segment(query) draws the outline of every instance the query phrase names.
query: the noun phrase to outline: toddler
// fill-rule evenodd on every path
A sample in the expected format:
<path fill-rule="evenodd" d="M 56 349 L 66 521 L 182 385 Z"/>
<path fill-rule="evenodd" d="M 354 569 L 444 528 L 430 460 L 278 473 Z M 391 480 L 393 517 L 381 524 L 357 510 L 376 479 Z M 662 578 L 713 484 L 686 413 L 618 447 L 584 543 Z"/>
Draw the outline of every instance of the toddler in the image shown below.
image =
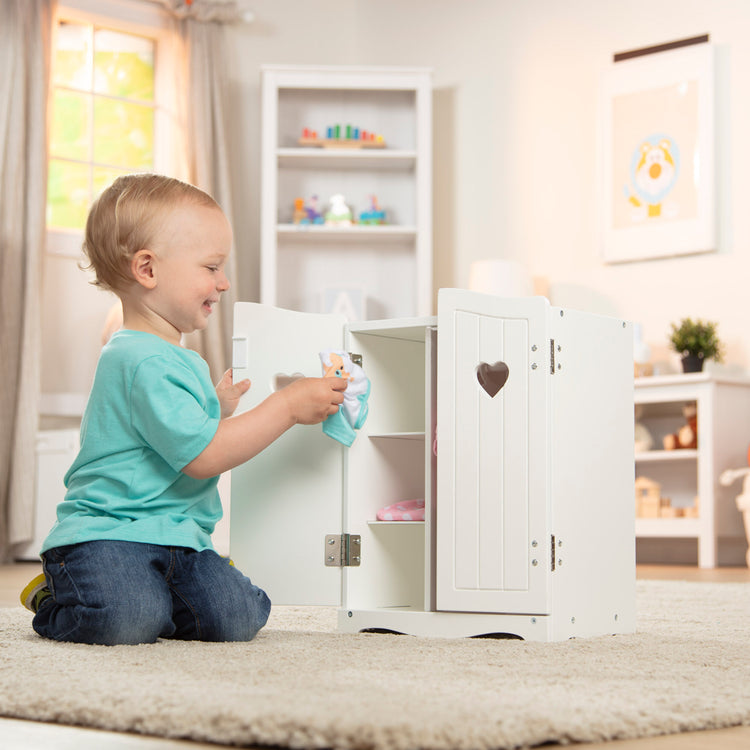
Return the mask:
<path fill-rule="evenodd" d="M 66 494 L 41 551 L 44 572 L 27 586 L 20 598 L 35 614 L 32 625 L 38 634 L 56 640 L 96 644 L 138 644 L 166 638 L 230 641 L 251 640 L 267 621 L 271 604 L 266 594 L 212 548 L 211 535 L 222 511 L 216 483 L 220 474 L 252 458 L 295 424 L 317 424 L 338 411 L 347 381 L 339 378 L 303 378 L 276 392 L 248 412 L 232 416 L 250 381 L 233 383 L 230 369 L 214 389 L 206 363 L 198 354 L 180 346 L 182 334 L 205 328 L 213 308 L 230 285 L 224 270 L 233 240 L 230 225 L 214 199 L 194 186 L 159 175 L 143 174 L 120 177 L 94 202 L 87 219 L 84 248 L 98 286 L 111 290 L 122 300 L 123 326 L 102 349 L 82 423 L 80 452 L 65 477 Z"/>

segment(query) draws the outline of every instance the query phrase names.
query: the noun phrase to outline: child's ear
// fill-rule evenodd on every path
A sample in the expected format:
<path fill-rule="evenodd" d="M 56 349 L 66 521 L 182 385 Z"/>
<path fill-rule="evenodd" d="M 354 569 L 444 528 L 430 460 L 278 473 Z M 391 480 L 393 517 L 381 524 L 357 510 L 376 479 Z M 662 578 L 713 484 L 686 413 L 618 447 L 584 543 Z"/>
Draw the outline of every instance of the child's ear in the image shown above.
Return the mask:
<path fill-rule="evenodd" d="M 156 283 L 155 257 L 152 251 L 145 249 L 140 249 L 133 257 L 131 261 L 131 271 L 135 280 L 147 289 L 151 289 L 155 287 Z"/>

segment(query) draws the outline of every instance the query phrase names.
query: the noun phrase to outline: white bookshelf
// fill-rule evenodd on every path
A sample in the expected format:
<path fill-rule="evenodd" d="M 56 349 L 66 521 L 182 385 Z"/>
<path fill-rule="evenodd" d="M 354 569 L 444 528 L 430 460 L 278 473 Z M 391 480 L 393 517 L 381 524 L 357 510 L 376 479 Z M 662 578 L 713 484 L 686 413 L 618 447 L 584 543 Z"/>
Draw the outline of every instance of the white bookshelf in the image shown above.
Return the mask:
<path fill-rule="evenodd" d="M 635 378 L 635 403 L 642 406 L 642 415 L 639 421 L 649 429 L 654 440 L 653 450 L 637 452 L 635 456 L 636 476 L 644 476 L 660 484 L 662 497 L 669 497 L 675 507 L 690 508 L 698 500 L 698 517 L 682 517 L 636 518 L 636 537 L 660 539 L 668 546 L 669 540 L 696 539 L 698 546 L 698 565 L 704 569 L 718 566 L 720 543 L 741 542 L 744 535 L 742 518 L 734 501 L 736 489 L 719 486 L 719 476 L 725 469 L 741 467 L 747 463 L 747 452 L 750 441 L 750 379 L 702 373 Z M 677 431 L 685 422 L 682 409 L 685 404 L 696 404 L 698 424 L 697 449 L 666 451 L 661 449 L 663 436 Z"/>
<path fill-rule="evenodd" d="M 361 301 L 359 320 L 432 314 L 432 257 L 431 72 L 425 68 L 411 68 L 266 65 L 262 69 L 261 268 L 261 301 L 265 304 L 308 312 L 328 312 L 324 298 L 352 290 Z M 386 224 L 341 226 L 293 224 L 294 200 L 316 198 L 323 214 L 332 195 L 342 193 L 355 218 L 369 207 L 372 194 L 386 213 Z M 315 129 L 322 138 L 329 125 L 355 126 L 383 136 L 385 148 L 323 147 L 299 146 L 303 128 Z"/>

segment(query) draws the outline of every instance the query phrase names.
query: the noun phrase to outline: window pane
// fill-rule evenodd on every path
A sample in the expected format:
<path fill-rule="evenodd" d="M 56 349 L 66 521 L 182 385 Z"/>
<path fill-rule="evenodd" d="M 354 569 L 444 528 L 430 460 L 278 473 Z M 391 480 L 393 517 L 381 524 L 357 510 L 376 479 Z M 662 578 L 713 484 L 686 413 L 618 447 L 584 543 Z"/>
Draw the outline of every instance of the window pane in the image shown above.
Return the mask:
<path fill-rule="evenodd" d="M 94 58 L 94 91 L 97 93 L 140 100 L 154 101 L 154 44 L 152 40 L 127 34 L 106 30 L 96 30 L 94 36 L 95 53 Z"/>
<path fill-rule="evenodd" d="M 115 165 L 135 169 L 151 168 L 153 161 L 153 108 L 110 99 L 96 98 L 94 108 L 94 126 L 95 130 L 94 149 L 94 161 L 99 164 Z"/>
<path fill-rule="evenodd" d="M 84 229 L 90 201 L 89 184 L 89 169 L 87 165 L 64 161 L 57 159 L 50 159 L 49 166 L 47 206 L 47 226 L 51 228 Z"/>
<path fill-rule="evenodd" d="M 91 140 L 90 129 L 90 112 L 91 100 L 89 95 L 57 90 L 54 95 L 53 116 L 50 138 L 50 148 L 52 155 L 70 159 L 86 160 L 90 159 L 90 144 Z"/>
<path fill-rule="evenodd" d="M 53 68 L 54 72 L 54 84 L 84 90 L 90 90 L 92 74 L 91 59 L 91 27 L 63 21 L 59 24 L 56 41 L 57 45 Z"/>

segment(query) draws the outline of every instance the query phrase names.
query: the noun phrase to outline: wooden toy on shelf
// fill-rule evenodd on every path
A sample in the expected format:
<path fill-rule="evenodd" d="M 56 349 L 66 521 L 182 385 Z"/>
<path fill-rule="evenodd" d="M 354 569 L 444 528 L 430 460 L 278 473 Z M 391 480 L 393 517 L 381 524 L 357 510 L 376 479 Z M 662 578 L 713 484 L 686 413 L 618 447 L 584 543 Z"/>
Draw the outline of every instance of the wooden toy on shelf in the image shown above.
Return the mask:
<path fill-rule="evenodd" d="M 324 218 L 318 207 L 318 195 L 313 195 L 306 204 L 303 198 L 297 198 L 294 200 L 293 223 L 297 225 L 324 224 Z"/>
<path fill-rule="evenodd" d="M 692 449 L 697 449 L 697 407 L 695 403 L 688 403 L 683 408 L 683 414 L 687 423 L 675 433 L 664 436 L 663 441 L 663 446 L 665 450 Z"/>
<path fill-rule="evenodd" d="M 638 476 L 635 481 L 636 518 L 699 518 L 699 500 L 696 495 L 693 506 L 673 506 L 670 498 L 661 496 L 661 484 L 644 476 Z"/>
<path fill-rule="evenodd" d="M 319 137 L 317 131 L 308 128 L 304 128 L 301 136 L 298 140 L 298 145 L 304 147 L 381 149 L 387 147 L 382 135 L 348 125 L 343 130 L 339 124 L 326 128 L 326 134 L 324 138 Z"/>
<path fill-rule="evenodd" d="M 661 484 L 646 477 L 636 477 L 635 484 L 636 516 L 642 518 L 658 518 L 662 500 L 661 495 Z"/>
<path fill-rule="evenodd" d="M 359 220 L 359 224 L 370 225 L 381 225 L 386 223 L 385 215 L 385 211 L 380 208 L 378 202 L 376 195 L 370 195 L 370 208 L 360 213 Z"/>

